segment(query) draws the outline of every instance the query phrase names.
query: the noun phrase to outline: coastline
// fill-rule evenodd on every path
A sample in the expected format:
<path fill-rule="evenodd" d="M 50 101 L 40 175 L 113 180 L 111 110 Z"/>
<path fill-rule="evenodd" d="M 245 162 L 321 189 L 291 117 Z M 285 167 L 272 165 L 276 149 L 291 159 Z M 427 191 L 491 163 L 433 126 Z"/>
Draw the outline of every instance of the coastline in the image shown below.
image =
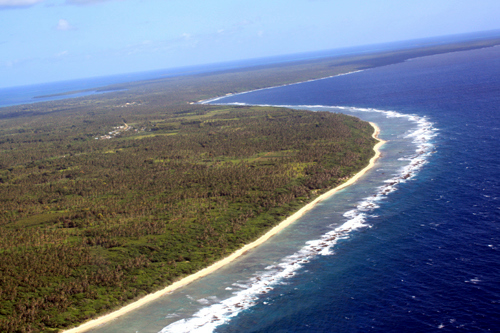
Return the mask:
<path fill-rule="evenodd" d="M 379 141 L 373 147 L 375 154 L 370 160 L 368 165 L 344 183 L 326 192 L 307 204 L 267 232 L 256 240 L 246 245 L 228 256 L 197 272 L 181 279 L 156 292 L 147 295 L 142 298 L 115 311 L 84 323 L 76 327 L 63 331 L 65 333 L 82 333 L 88 330 L 104 324 L 130 312 L 142 306 L 192 282 L 209 274 L 230 263 L 250 250 L 260 245 L 304 215 L 307 212 L 316 206 L 320 202 L 333 195 L 337 192 L 353 184 L 375 165 L 375 161 L 379 158 L 381 154 L 379 148 L 386 142 L 378 138 L 380 131 L 379 127 L 370 121 L 370 124 L 374 129 L 372 137 Z"/>
<path fill-rule="evenodd" d="M 194 103 L 194 101 L 188 104 L 212 104 L 217 105 L 216 101 L 224 98 L 251 93 L 258 91 L 267 90 L 271 89 L 284 87 L 306 83 L 311 82 L 323 80 L 332 78 L 356 73 L 364 71 L 364 69 L 357 70 L 344 72 L 328 76 L 316 78 L 295 82 L 272 86 L 245 91 L 237 93 L 230 93 L 220 96 L 208 99 L 203 99 L 198 101 Z M 228 105 L 232 105 L 230 102 Z"/>

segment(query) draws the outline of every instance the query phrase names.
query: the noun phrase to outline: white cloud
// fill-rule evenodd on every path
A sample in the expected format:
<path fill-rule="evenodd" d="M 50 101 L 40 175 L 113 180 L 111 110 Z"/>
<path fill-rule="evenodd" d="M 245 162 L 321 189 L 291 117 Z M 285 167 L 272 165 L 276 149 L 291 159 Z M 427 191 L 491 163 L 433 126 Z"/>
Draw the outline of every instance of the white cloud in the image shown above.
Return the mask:
<path fill-rule="evenodd" d="M 236 26 L 245 26 L 250 25 L 254 23 L 253 21 L 244 19 L 244 20 L 241 21 L 234 24 Z"/>
<path fill-rule="evenodd" d="M 76 30 L 68 21 L 64 19 L 60 19 L 56 27 L 57 30 L 63 31 Z"/>
<path fill-rule="evenodd" d="M 45 0 L 0 0 L 0 9 L 4 8 L 8 8 L 25 7 L 31 6 L 44 1 Z"/>
<path fill-rule="evenodd" d="M 69 52 L 66 50 L 64 51 L 63 51 L 54 55 L 56 58 L 62 57 L 68 55 Z"/>
<path fill-rule="evenodd" d="M 34 59 L 32 58 L 26 58 L 22 59 L 15 59 L 10 61 L 6 61 L 5 64 L 6 67 L 11 68 L 21 66 L 24 64 L 31 62 Z"/>
<path fill-rule="evenodd" d="M 105 2 L 110 1 L 114 1 L 112 0 L 66 0 L 66 4 L 75 5 L 90 5 Z"/>

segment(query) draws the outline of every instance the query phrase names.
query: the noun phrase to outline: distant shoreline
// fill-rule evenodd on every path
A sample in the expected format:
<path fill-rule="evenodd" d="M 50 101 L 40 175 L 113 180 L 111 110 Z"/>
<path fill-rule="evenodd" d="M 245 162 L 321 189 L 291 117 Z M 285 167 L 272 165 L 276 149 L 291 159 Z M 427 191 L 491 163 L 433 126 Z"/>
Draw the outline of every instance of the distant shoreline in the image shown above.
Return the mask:
<path fill-rule="evenodd" d="M 86 89 L 70 91 L 66 92 L 51 94 L 46 95 L 42 95 L 31 97 L 34 99 L 38 99 L 51 98 L 65 96 L 75 95 L 84 93 L 95 94 L 125 90 L 127 89 L 119 88 L 89 88 L 91 89 Z"/>
<path fill-rule="evenodd" d="M 279 68 L 286 64 L 286 66 L 294 66 L 305 63 L 315 63 L 350 57 L 366 57 L 370 55 L 375 62 L 371 61 L 364 64 L 364 59 L 358 59 L 359 61 L 357 70 L 362 70 L 379 67 L 425 56 L 454 52 L 500 46 L 500 37 L 496 36 L 491 36 L 487 38 L 467 39 L 460 41 L 450 41 L 450 43 L 439 44 L 417 45 L 407 48 L 397 48 L 378 51 L 377 50 L 351 54 L 337 55 L 333 54 L 318 58 L 313 58 L 305 60 L 292 60 L 288 62 L 281 63 L 257 64 L 254 65 L 248 64 L 242 67 L 220 69 L 197 73 L 180 73 L 167 76 L 167 78 L 177 78 L 182 76 L 187 77 L 191 76 L 195 77 L 201 74 L 210 75 L 231 72 L 245 72 L 251 69 L 256 69 L 260 70 L 264 68 L 270 69 L 275 68 Z M 0 105 L 0 110 L 6 108 L 8 109 L 20 106 L 76 98 L 91 96 L 95 94 L 110 93 L 122 90 L 128 90 L 131 84 L 135 85 L 141 83 L 156 81 L 165 77 L 162 75 L 158 77 L 140 78 L 136 80 L 115 82 L 102 85 L 98 84 L 93 88 L 72 89 L 71 91 L 67 91 L 45 94 L 41 92 L 32 96 L 28 100 L 24 98 L 21 101 L 13 99 L 9 104 Z M 326 78 L 333 75 L 325 75 L 319 74 L 314 78 L 308 77 L 298 78 L 298 81 L 291 80 L 297 83 Z M 247 90 L 245 92 L 279 86 L 290 84 L 290 83 L 278 83 L 267 86 L 261 86 L 260 88 Z M 406 59 L 404 55 L 412 52 L 417 52 L 413 55 L 410 54 Z M 188 104 L 195 104 L 195 100 L 187 101 Z M 12 89 L 14 87 L 12 87 L 0 88 L 0 92 L 4 89 Z M 397 59 L 389 60 L 393 56 L 397 56 Z M 337 73 L 332 76 L 336 76 L 343 73 Z M 82 94 L 84 96 L 72 96 Z M 217 97 L 224 97 L 223 94 Z"/>
<path fill-rule="evenodd" d="M 353 184 L 374 166 L 375 162 L 381 155 L 379 148 L 386 142 L 378 138 L 380 131 L 379 127 L 375 123 L 369 122 L 374 129 L 372 137 L 379 141 L 373 148 L 375 154 L 370 160 L 368 165 L 344 183 L 332 189 L 321 195 L 281 222 L 256 240 L 246 245 L 225 258 L 195 273 L 181 279 L 156 292 L 150 294 L 111 313 L 89 321 L 81 325 L 62 332 L 67 333 L 81 333 L 104 324 L 117 318 L 142 306 L 192 282 L 209 274 L 230 263 L 250 250 L 262 244 L 304 215 L 307 212 L 313 208 L 320 202 L 328 198 L 337 192 Z"/>
<path fill-rule="evenodd" d="M 333 77 L 343 76 L 360 72 L 364 71 L 366 69 L 358 69 L 360 70 L 355 70 L 336 74 L 324 77 L 310 79 L 296 82 L 283 84 L 269 87 L 259 88 L 242 92 L 234 93 L 228 93 L 222 96 L 215 97 L 208 99 L 200 100 L 195 103 L 197 104 L 213 104 L 217 105 L 217 101 L 224 98 L 229 97 L 251 93 L 258 91 L 267 90 L 271 89 L 284 87 L 306 83 L 328 79 L 335 78 Z M 227 103 L 227 105 L 238 105 L 238 103 Z M 225 105 L 225 103 L 221 103 L 221 105 Z M 287 107 L 285 106 L 277 106 L 280 107 Z M 262 105 L 255 105 L 258 106 L 264 106 Z M 195 104 L 194 102 L 189 104 Z M 268 106 L 274 106 L 273 104 Z M 245 103 L 241 103 L 242 105 Z"/>

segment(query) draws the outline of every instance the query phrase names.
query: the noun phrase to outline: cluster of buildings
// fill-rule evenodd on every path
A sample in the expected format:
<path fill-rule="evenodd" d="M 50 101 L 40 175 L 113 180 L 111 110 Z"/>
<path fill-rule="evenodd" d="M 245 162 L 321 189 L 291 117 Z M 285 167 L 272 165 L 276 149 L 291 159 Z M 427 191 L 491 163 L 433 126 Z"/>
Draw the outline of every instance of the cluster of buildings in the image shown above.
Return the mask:
<path fill-rule="evenodd" d="M 127 131 L 133 128 L 126 124 L 122 126 L 120 126 L 114 127 L 114 130 L 105 135 L 99 137 L 95 137 L 96 140 L 101 139 L 110 139 L 115 137 L 121 133 L 122 132 Z"/>

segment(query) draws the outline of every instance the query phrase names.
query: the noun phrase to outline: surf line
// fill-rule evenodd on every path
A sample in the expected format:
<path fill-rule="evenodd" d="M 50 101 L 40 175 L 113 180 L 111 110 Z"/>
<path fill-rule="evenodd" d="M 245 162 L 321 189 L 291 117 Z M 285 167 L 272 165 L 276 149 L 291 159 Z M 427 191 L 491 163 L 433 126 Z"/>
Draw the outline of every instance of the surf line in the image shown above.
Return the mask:
<path fill-rule="evenodd" d="M 375 162 L 381 155 L 379 148 L 386 142 L 378 138 L 380 131 L 379 127 L 374 123 L 370 123 L 374 130 L 372 137 L 378 141 L 373 148 L 375 154 L 370 160 L 368 165 L 348 180 L 340 185 L 319 196 L 315 199 L 287 218 L 267 232 L 255 241 L 248 244 L 217 262 L 195 273 L 181 279 L 156 292 L 147 295 L 142 298 L 115 311 L 84 323 L 81 325 L 63 332 L 64 333 L 81 333 L 109 322 L 146 304 L 195 281 L 209 274 L 230 263 L 250 250 L 260 245 L 301 217 L 320 202 L 328 198 L 337 192 L 353 184 L 374 166 Z"/>

